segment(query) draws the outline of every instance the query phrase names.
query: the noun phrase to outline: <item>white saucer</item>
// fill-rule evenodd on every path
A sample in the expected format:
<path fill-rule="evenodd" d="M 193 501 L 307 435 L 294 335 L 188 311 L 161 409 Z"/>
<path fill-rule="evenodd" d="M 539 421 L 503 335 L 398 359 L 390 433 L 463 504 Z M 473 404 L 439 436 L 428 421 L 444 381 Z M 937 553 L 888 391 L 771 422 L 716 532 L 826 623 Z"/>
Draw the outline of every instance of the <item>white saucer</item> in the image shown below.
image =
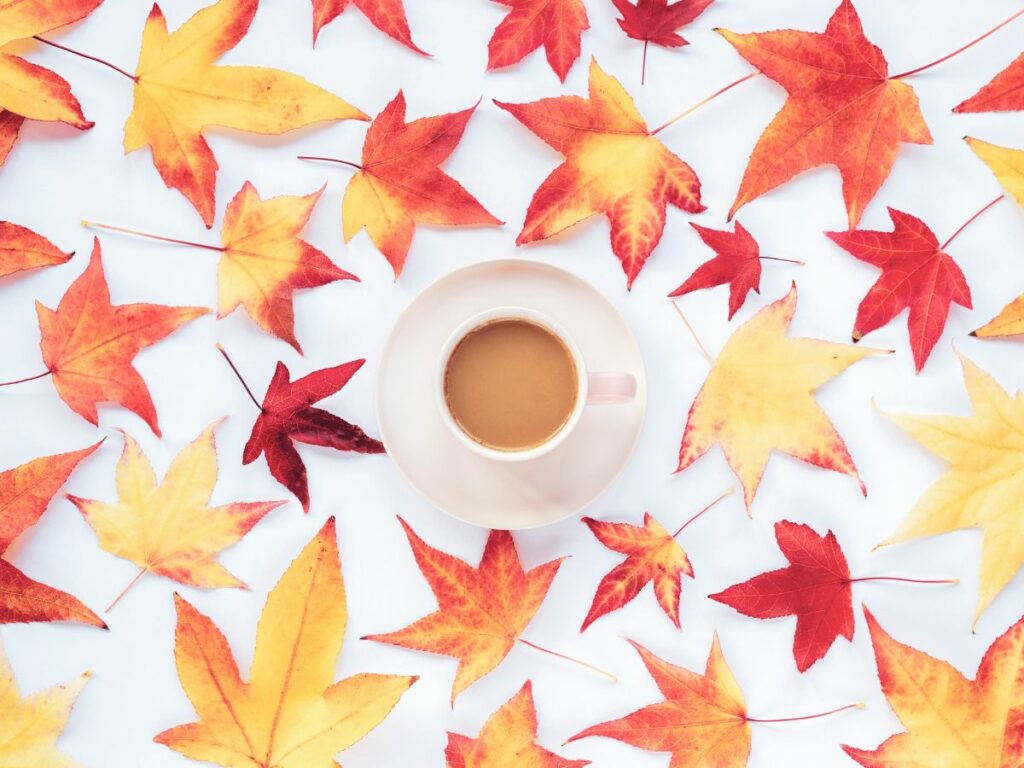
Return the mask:
<path fill-rule="evenodd" d="M 435 282 L 416 297 L 395 324 L 382 353 L 377 384 L 377 416 L 380 434 L 390 457 L 412 485 L 434 506 L 465 522 L 490 528 L 519 529 L 554 523 L 579 512 L 608 487 L 626 465 L 640 434 L 646 407 L 646 384 L 643 360 L 631 330 L 612 304 L 588 283 L 564 270 L 542 263 L 519 259 L 490 261 L 463 268 Z M 500 305 L 516 305 L 544 312 L 565 328 L 578 344 L 590 371 L 631 372 L 637 379 L 637 398 L 630 404 L 587 407 L 576 429 L 564 443 L 550 453 L 531 461 L 501 463 L 478 456 L 459 443 L 440 417 L 434 390 L 438 356 L 447 337 L 469 316 Z"/>

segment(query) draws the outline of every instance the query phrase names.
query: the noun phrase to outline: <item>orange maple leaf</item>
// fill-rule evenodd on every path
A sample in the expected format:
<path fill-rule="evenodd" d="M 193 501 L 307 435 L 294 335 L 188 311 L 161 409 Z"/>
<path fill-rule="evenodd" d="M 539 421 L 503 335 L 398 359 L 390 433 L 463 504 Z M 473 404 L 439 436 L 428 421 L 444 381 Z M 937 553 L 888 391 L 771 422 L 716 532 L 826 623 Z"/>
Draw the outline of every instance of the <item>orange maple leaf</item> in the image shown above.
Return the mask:
<path fill-rule="evenodd" d="M 423 55 L 429 55 L 413 42 L 409 25 L 402 0 L 312 0 L 313 18 L 313 44 L 315 45 L 319 34 L 323 27 L 338 17 L 350 4 L 356 6 L 375 27 L 412 50 Z"/>
<path fill-rule="evenodd" d="M 670 151 L 651 132 L 626 91 L 616 79 L 606 74 L 593 60 L 590 69 L 588 99 L 575 96 L 556 97 L 525 104 L 496 102 L 567 159 L 544 180 L 533 196 L 516 245 L 521 245 L 550 237 L 600 212 L 610 220 L 612 249 L 621 262 L 629 288 L 662 237 L 668 203 L 693 214 L 706 210 L 700 201 L 700 181 L 690 166 Z"/>
<path fill-rule="evenodd" d="M 98 425 L 97 403 L 114 402 L 139 415 L 156 434 L 160 435 L 155 407 L 145 383 L 130 362 L 141 349 L 162 339 L 184 324 L 208 312 L 204 307 L 172 307 L 149 304 L 112 305 L 101 261 L 99 240 L 95 239 L 88 267 L 70 286 L 54 311 L 36 302 L 41 334 L 40 346 L 43 358 L 58 394 L 70 408 L 94 425 Z"/>
<path fill-rule="evenodd" d="M 398 518 L 407 536 L 418 566 L 434 593 L 440 609 L 397 631 L 362 638 L 417 650 L 450 656 L 459 660 L 452 691 L 452 701 L 470 685 L 495 668 L 506 657 L 541 605 L 563 559 L 553 560 L 527 572 L 523 570 L 511 533 L 507 531 L 491 531 L 478 568 L 426 544 L 403 519 Z"/>
<path fill-rule="evenodd" d="M 590 765 L 590 761 L 563 758 L 537 745 L 537 716 L 533 698 L 531 681 L 527 681 L 519 691 L 488 718 L 477 738 L 473 738 L 449 732 L 446 758 L 447 768 L 512 768 L 581 768 Z"/>
<path fill-rule="evenodd" d="M 455 150 L 476 107 L 454 113 L 422 118 L 407 123 L 405 95 L 400 91 L 373 121 L 367 132 L 358 171 L 348 183 L 343 200 L 342 215 L 345 242 L 349 241 L 364 228 L 391 265 L 397 278 L 402 271 L 410 246 L 416 224 L 461 226 L 502 224 L 456 181 L 438 168 Z"/>
<path fill-rule="evenodd" d="M 857 225 L 867 205 L 889 175 L 901 142 L 931 144 L 932 138 L 925 123 L 913 88 L 888 74 L 888 64 L 882 52 L 865 37 L 858 15 L 850 0 L 843 0 L 829 21 L 824 33 L 784 30 L 747 34 L 718 30 L 750 64 L 788 90 L 788 100 L 757 141 L 729 214 L 730 220 L 740 207 L 809 169 L 828 164 L 836 166 L 841 176 L 850 229 Z"/>
<path fill-rule="evenodd" d="M 10 222 L 0 221 L 0 278 L 21 271 L 65 263 L 74 255 L 62 251 L 47 239 L 27 228 Z"/>
<path fill-rule="evenodd" d="M 563 83 L 569 70 L 580 54 L 582 32 L 589 28 L 589 22 L 583 0 L 496 0 L 511 8 L 509 12 L 496 28 L 488 44 L 488 70 L 506 67 L 517 63 L 539 47 L 544 47 L 547 60 L 552 69 Z"/>
<path fill-rule="evenodd" d="M 0 110 L 0 165 L 3 165 L 18 137 L 20 129 L 24 121 L 23 117 L 7 110 Z"/>

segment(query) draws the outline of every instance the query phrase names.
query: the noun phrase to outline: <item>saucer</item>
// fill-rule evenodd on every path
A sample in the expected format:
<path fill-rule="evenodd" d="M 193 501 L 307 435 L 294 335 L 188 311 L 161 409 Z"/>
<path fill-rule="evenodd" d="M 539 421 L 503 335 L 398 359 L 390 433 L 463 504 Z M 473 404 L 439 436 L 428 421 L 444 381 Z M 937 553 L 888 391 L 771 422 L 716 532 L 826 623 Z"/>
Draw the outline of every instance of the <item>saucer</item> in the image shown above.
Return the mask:
<path fill-rule="evenodd" d="M 646 384 L 643 360 L 631 330 L 612 304 L 587 282 L 561 269 L 534 261 L 511 259 L 485 262 L 460 269 L 432 284 L 413 300 L 395 324 L 382 352 L 377 383 L 377 420 L 382 441 L 399 471 L 434 506 L 464 522 L 495 529 L 523 529 L 557 522 L 582 510 L 610 485 L 625 466 L 634 449 L 643 424 L 646 405 Z M 558 448 L 534 460 L 510 463 L 493 461 L 473 453 L 456 439 L 441 418 L 434 390 L 438 358 L 446 339 L 467 317 L 503 304 L 524 307 L 545 313 L 566 329 L 582 352 L 588 371 L 630 372 L 637 380 L 636 400 L 626 404 L 587 407 L 577 427 Z"/>

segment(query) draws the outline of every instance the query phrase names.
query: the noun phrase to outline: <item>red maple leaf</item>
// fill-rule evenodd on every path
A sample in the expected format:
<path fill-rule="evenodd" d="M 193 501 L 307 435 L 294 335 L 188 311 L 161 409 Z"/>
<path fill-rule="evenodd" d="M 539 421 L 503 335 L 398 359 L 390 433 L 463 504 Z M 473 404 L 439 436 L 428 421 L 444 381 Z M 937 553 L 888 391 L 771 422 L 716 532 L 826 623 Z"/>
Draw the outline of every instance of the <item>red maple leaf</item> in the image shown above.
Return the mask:
<path fill-rule="evenodd" d="M 628 37 L 644 42 L 643 62 L 641 84 L 645 79 L 647 46 L 651 43 L 667 47 L 677 47 L 688 45 L 688 41 L 675 31 L 691 22 L 711 4 L 714 0 L 678 0 L 670 5 L 667 0 L 636 0 L 635 6 L 628 0 L 611 0 L 622 17 L 616 21 Z"/>
<path fill-rule="evenodd" d="M 496 28 L 488 44 L 488 71 L 516 64 L 538 47 L 544 46 L 547 61 L 563 83 L 569 70 L 580 54 L 582 32 L 590 27 L 583 0 L 497 0 L 510 8 L 509 12 Z"/>
<path fill-rule="evenodd" d="M 258 403 L 227 354 L 220 349 L 260 412 L 243 451 L 243 464 L 249 464 L 265 453 L 270 473 L 299 499 L 305 512 L 309 511 L 309 494 L 306 468 L 293 443 L 298 442 L 360 453 L 384 453 L 384 448 L 381 442 L 366 435 L 361 428 L 333 414 L 311 405 L 341 390 L 366 361 L 361 359 L 313 372 L 293 382 L 288 369 L 282 362 L 278 362 L 274 375 L 266 391 L 262 404 Z"/>
<path fill-rule="evenodd" d="M 668 296 L 675 297 L 697 290 L 729 283 L 730 289 L 728 316 L 730 320 L 743 304 L 750 289 L 758 293 L 761 273 L 761 259 L 758 244 L 746 229 L 737 220 L 734 232 L 710 229 L 691 222 L 691 226 L 695 229 L 705 243 L 716 252 L 716 256 L 699 267 L 677 288 Z"/>
<path fill-rule="evenodd" d="M 820 536 L 809 526 L 780 520 L 775 527 L 776 539 L 783 554 L 790 564 L 786 567 L 761 574 L 709 597 L 727 605 L 748 616 L 764 619 L 796 615 L 797 621 L 793 647 L 793 654 L 799 671 L 803 672 L 824 656 L 837 637 L 841 635 L 852 641 L 854 629 L 850 572 L 844 555 L 833 533 Z"/>
<path fill-rule="evenodd" d="M 889 214 L 894 226 L 893 232 L 862 230 L 826 233 L 834 242 L 857 258 L 882 269 L 882 273 L 860 304 L 854 326 L 853 339 L 857 341 L 868 333 L 888 323 L 905 308 L 909 308 L 908 327 L 916 371 L 920 371 L 943 331 L 951 303 L 956 303 L 968 309 L 972 308 L 970 289 L 960 268 L 944 250 L 949 241 L 940 246 L 936 237 L 926 224 L 911 215 L 889 208 Z"/>
<path fill-rule="evenodd" d="M 974 95 L 955 107 L 953 111 L 959 113 L 967 113 L 1024 110 L 1024 53 L 1021 54 Z"/>
<path fill-rule="evenodd" d="M 312 0 L 313 14 L 313 40 L 314 46 L 322 28 L 336 18 L 351 4 L 357 7 L 375 27 L 415 52 L 425 55 L 429 55 L 413 42 L 409 25 L 402 0 Z"/>

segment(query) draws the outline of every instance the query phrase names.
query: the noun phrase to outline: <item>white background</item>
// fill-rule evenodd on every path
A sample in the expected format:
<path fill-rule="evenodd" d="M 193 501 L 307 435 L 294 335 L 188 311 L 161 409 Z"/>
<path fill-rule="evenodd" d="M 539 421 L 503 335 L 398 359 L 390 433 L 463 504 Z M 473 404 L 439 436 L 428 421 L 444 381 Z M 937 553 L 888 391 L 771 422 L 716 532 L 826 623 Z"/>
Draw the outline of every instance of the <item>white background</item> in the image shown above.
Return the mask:
<path fill-rule="evenodd" d="M 253 591 L 182 592 L 223 628 L 244 671 L 251 660 L 255 625 L 267 590 L 329 515 L 336 514 L 351 621 L 338 675 L 367 671 L 422 675 L 385 723 L 341 757 L 347 768 L 442 766 L 446 729 L 475 735 L 487 716 L 531 677 L 540 714 L 540 743 L 552 748 L 585 727 L 660 699 L 624 636 L 634 638 L 675 663 L 701 670 L 715 629 L 755 717 L 780 717 L 865 701 L 868 709 L 805 723 L 754 726 L 751 766 L 850 766 L 838 743 L 870 748 L 901 728 L 880 693 L 860 604 L 865 601 L 894 636 L 972 673 L 989 642 L 1020 616 L 1024 579 L 1015 578 L 972 631 L 981 533 L 968 530 L 872 552 L 944 467 L 872 409 L 963 414 L 969 411 L 953 344 L 1013 390 L 1023 383 L 1019 342 L 980 342 L 966 336 L 1024 289 L 1024 216 L 1006 201 L 978 221 L 950 247 L 972 285 L 975 311 L 956 308 L 923 374 L 914 375 L 903 316 L 868 337 L 868 344 L 897 349 L 895 357 L 865 360 L 823 388 L 818 398 L 845 438 L 870 492 L 863 500 L 853 479 L 774 456 L 748 519 L 737 494 L 682 534 L 698 577 L 683 584 L 682 633 L 660 613 L 648 588 L 628 607 L 578 634 L 598 579 L 620 559 L 597 543 L 577 519 L 515 536 L 527 567 L 570 554 L 526 637 L 618 672 L 618 685 L 522 647 L 448 708 L 455 661 L 362 641 L 360 635 L 400 628 L 436 607 L 395 521 L 400 513 L 430 542 L 476 564 L 487 532 L 451 520 L 422 501 L 384 456 L 351 456 L 303 446 L 314 501 L 307 517 L 293 499 L 221 558 Z M 674 51 L 651 47 L 646 88 L 639 85 L 641 44 L 621 34 L 608 1 L 591 0 L 582 56 L 562 87 L 539 52 L 511 70 L 485 74 L 486 41 L 506 10 L 483 0 L 407 0 L 414 38 L 435 57 L 421 59 L 376 31 L 351 7 L 310 49 L 310 9 L 300 0 L 265 0 L 248 35 L 223 62 L 278 66 L 299 72 L 374 115 L 403 87 L 412 117 L 464 108 L 484 97 L 447 169 L 507 225 L 502 229 L 418 230 L 400 282 L 364 234 L 345 247 L 338 220 L 346 170 L 296 161 L 299 152 L 357 159 L 366 126 L 351 121 L 269 139 L 222 131 L 207 133 L 221 166 L 217 189 L 218 213 L 247 178 L 265 195 L 306 193 L 329 183 L 305 236 L 364 282 L 340 283 L 297 295 L 298 335 L 307 356 L 262 333 L 240 310 L 222 322 L 204 317 L 137 357 L 156 403 L 165 439 L 157 440 L 137 417 L 114 407 L 103 408 L 99 432 L 67 409 L 47 379 L 0 391 L 0 467 L 109 438 L 66 486 L 80 496 L 111 500 L 120 426 L 139 439 L 159 470 L 211 420 L 231 415 L 219 431 L 220 479 L 213 501 L 291 498 L 270 476 L 262 459 L 243 469 L 239 457 L 256 412 L 213 347 L 222 341 L 259 394 L 281 358 L 296 375 L 364 355 L 370 362 L 327 407 L 375 432 L 372 395 L 377 356 L 396 315 L 424 287 L 461 264 L 522 254 L 567 267 L 596 284 L 624 313 L 638 337 L 650 372 L 649 417 L 637 452 L 625 474 L 587 513 L 602 519 L 638 521 L 647 509 L 672 529 L 735 481 L 717 449 L 680 476 L 672 476 L 686 412 L 708 369 L 664 296 L 710 255 L 677 209 L 670 209 L 664 238 L 629 295 L 600 218 L 548 243 L 518 251 L 512 246 L 532 192 L 561 159 L 493 103 L 584 92 L 590 55 L 623 82 L 652 126 L 751 70 L 712 27 L 751 31 L 785 27 L 821 31 L 833 9 L 831 0 L 719 1 L 683 33 L 693 45 Z M 41 371 L 34 300 L 52 307 L 85 265 L 92 236 L 77 225 L 83 217 L 184 238 L 217 242 L 183 197 L 163 187 L 146 150 L 123 156 L 122 127 L 131 107 L 131 83 L 105 68 L 38 46 L 26 50 L 32 61 L 55 68 L 71 82 L 95 128 L 84 133 L 30 123 L 0 174 L 0 217 L 32 227 L 78 255 L 67 265 L 2 281 L 0 380 Z M 153 734 L 193 718 L 174 671 L 172 582 L 147 576 L 110 616 L 111 632 L 68 625 L 6 626 L 0 633 L 25 693 L 94 671 L 61 742 L 65 751 L 92 768 L 180 768 L 189 762 L 151 741 Z M 836 172 L 816 169 L 743 209 L 739 216 L 767 254 L 805 259 L 806 268 L 766 262 L 761 292 L 727 325 L 725 287 L 685 297 L 681 303 L 709 349 L 716 352 L 738 324 L 797 280 L 801 293 L 793 333 L 840 341 L 849 337 L 857 304 L 878 273 L 834 246 L 820 233 L 847 225 Z M 1022 114 L 953 116 L 949 111 L 1020 53 L 1023 20 L 965 54 L 912 80 L 936 144 L 901 148 L 893 173 L 864 216 L 863 226 L 889 230 L 886 204 L 919 215 L 944 239 L 1000 189 L 960 138 L 965 134 L 1020 147 Z M 959 587 L 862 584 L 853 589 L 859 618 L 853 644 L 841 639 L 809 673 L 798 675 L 790 652 L 795 620 L 753 621 L 704 596 L 782 563 L 771 528 L 780 518 L 835 530 L 856 575 L 957 576 Z M 693 220 L 722 228 L 751 147 L 785 98 L 780 86 L 757 77 L 663 133 L 664 141 L 699 172 L 708 211 Z M 858 1 L 867 36 L 885 51 L 893 73 L 944 55 L 1018 9 L 1012 0 L 966 3 L 949 0 Z M 104 553 L 76 510 L 59 496 L 42 521 L 10 554 L 20 568 L 101 610 L 132 577 L 136 566 Z M 104 263 L 114 301 L 215 306 L 215 254 L 105 234 Z M 109 0 L 87 20 L 57 38 L 67 44 L 133 68 L 148 2 Z M 602 767 L 664 768 L 669 758 L 604 739 L 588 739 L 559 751 Z M 164 7 L 173 30 L 203 3 L 179 0 Z"/>

